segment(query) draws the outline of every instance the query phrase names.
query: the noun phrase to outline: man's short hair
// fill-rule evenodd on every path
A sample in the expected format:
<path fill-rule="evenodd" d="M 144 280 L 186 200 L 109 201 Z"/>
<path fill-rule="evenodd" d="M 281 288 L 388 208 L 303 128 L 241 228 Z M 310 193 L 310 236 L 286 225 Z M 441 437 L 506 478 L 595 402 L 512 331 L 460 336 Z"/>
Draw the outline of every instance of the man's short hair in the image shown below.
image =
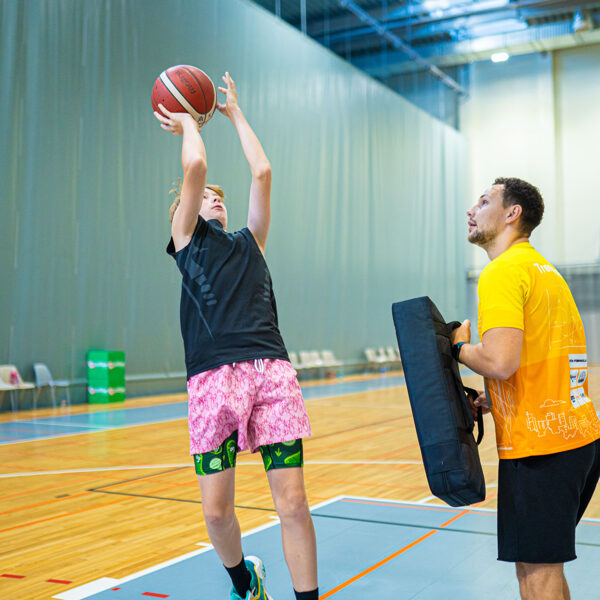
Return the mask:
<path fill-rule="evenodd" d="M 544 204 L 542 196 L 537 187 L 519 178 L 509 178 L 499 177 L 494 181 L 494 185 L 503 185 L 503 206 L 520 205 L 522 209 L 522 214 L 520 220 L 520 225 L 521 229 L 526 235 L 530 235 L 533 230 L 539 225 L 542 219 L 544 211 Z"/>

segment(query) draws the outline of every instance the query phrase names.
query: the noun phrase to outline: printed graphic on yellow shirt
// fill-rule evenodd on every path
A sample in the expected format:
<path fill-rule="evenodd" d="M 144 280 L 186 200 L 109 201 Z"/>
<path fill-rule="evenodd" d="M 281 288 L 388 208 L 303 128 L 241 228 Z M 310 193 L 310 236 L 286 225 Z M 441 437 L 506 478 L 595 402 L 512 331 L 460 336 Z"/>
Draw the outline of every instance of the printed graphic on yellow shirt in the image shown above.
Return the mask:
<path fill-rule="evenodd" d="M 576 347 L 577 341 L 580 336 L 580 330 L 583 329 L 578 312 L 573 312 L 574 303 L 565 281 L 563 289 L 554 290 L 552 294 L 550 290 L 546 290 L 546 297 L 548 309 L 548 351 L 554 349 L 559 351 L 564 348 L 571 348 Z M 561 279 L 563 278 L 557 274 Z"/>
<path fill-rule="evenodd" d="M 567 284 L 555 268 L 528 243 L 514 246 L 490 263 L 482 273 L 479 284 L 479 332 L 481 337 L 488 330 L 499 327 L 517 328 L 523 330 L 523 342 L 520 365 L 516 372 L 506 380 L 486 378 L 486 388 L 494 419 L 500 458 L 512 458 L 553 453 L 586 445 L 600 437 L 600 422 L 588 394 L 587 360 L 585 334 L 578 311 Z"/>

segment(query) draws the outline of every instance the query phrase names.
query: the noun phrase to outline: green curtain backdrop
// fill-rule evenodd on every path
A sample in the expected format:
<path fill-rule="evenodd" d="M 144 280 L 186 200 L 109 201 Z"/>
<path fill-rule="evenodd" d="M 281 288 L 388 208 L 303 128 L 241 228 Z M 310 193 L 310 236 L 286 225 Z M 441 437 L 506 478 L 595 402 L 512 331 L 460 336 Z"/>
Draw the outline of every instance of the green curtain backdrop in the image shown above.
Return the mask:
<path fill-rule="evenodd" d="M 180 174 L 180 140 L 160 129 L 151 111 L 150 90 L 160 71 L 174 64 L 193 64 L 205 70 L 217 84 L 226 69 L 236 81 L 241 106 L 263 144 L 273 167 L 273 217 L 267 252 L 279 308 L 282 332 L 290 350 L 332 348 L 341 359 L 358 359 L 365 347 L 394 344 L 390 305 L 396 300 L 428 293 L 451 319 L 464 315 L 464 225 L 466 145 L 462 135 L 432 118 L 255 5 L 241 0 L 7 0 L 0 3 L 0 113 L 0 363 L 15 363 L 29 378 L 33 361 L 47 362 L 55 377 L 76 380 L 85 378 L 85 351 L 90 348 L 124 349 L 128 375 L 184 371 L 178 314 L 180 279 L 174 262 L 164 252 L 169 235 L 169 189 Z M 235 130 L 224 116 L 217 113 L 203 131 L 208 153 L 209 181 L 221 184 L 227 193 L 231 230 L 245 226 L 250 176 Z M 156 390 L 167 390 L 169 382 L 158 380 Z"/>

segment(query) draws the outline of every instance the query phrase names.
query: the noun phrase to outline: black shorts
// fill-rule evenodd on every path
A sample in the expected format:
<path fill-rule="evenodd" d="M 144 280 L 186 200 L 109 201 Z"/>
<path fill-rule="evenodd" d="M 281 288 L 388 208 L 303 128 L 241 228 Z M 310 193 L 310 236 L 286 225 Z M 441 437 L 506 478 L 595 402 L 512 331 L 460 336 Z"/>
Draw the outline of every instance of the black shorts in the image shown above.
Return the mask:
<path fill-rule="evenodd" d="M 502 561 L 533 563 L 563 563 L 575 559 L 575 529 L 593 494 L 600 475 L 600 439 L 583 447 L 553 454 L 515 459 L 502 459 L 499 463 L 498 496 L 498 559 Z"/>

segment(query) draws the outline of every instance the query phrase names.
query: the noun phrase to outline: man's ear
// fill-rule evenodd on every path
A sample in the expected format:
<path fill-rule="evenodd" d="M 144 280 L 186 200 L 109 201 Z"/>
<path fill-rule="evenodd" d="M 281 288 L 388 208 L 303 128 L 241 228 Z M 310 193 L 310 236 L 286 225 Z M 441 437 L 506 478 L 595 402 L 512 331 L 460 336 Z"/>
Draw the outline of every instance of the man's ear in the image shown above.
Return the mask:
<path fill-rule="evenodd" d="M 515 224 L 522 215 L 523 210 L 521 205 L 517 204 L 512 204 L 514 205 L 509 206 L 506 218 L 506 224 Z"/>

